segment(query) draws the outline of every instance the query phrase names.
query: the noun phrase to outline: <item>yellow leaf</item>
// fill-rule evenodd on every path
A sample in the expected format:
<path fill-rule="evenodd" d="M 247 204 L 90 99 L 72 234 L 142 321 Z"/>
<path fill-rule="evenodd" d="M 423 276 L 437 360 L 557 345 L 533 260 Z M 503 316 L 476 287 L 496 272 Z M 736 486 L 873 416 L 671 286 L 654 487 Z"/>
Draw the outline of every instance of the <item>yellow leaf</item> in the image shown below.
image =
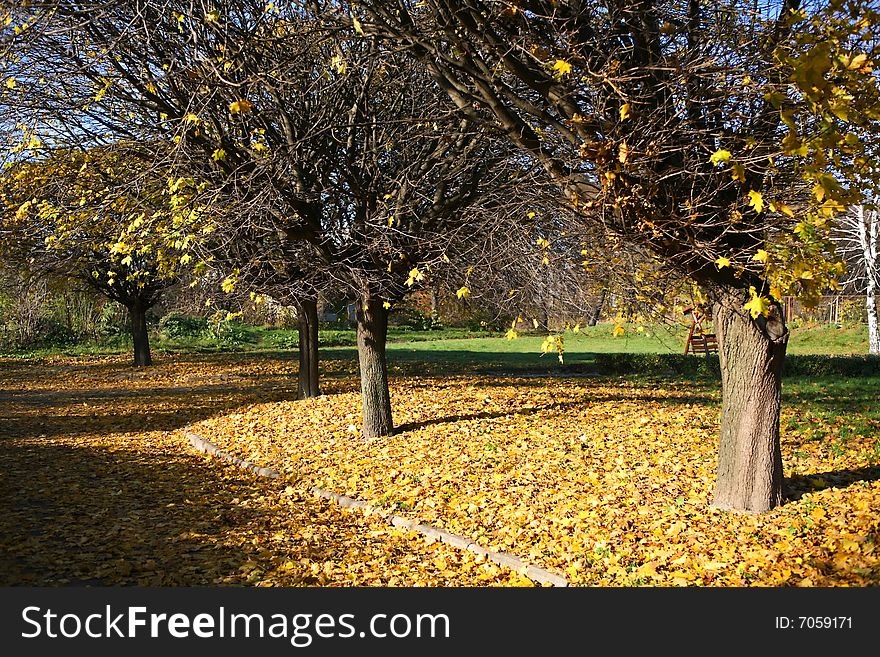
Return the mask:
<path fill-rule="evenodd" d="M 252 103 L 245 99 L 241 99 L 231 103 L 229 106 L 229 110 L 231 114 L 236 114 L 250 111 L 253 107 Z"/>
<path fill-rule="evenodd" d="M 847 69 L 850 70 L 855 70 L 861 67 L 867 60 L 867 54 L 861 53 L 854 56 L 849 62 Z"/>
<path fill-rule="evenodd" d="M 214 161 L 219 161 L 225 158 L 226 153 L 222 148 L 218 148 L 213 152 L 211 156 Z"/>
<path fill-rule="evenodd" d="M 383 302 L 383 308 L 386 309 L 386 310 L 391 308 L 391 303 L 387 301 Z"/>
<path fill-rule="evenodd" d="M 344 74 L 347 69 L 347 64 L 341 56 L 337 54 L 332 58 L 331 62 L 331 66 L 340 74 Z M 386 195 L 386 197 L 390 197 L 390 195 Z"/>
<path fill-rule="evenodd" d="M 15 88 L 17 83 L 15 79 L 16 78 L 11 77 L 6 80 L 5 86 L 9 89 L 13 89 Z"/>
<path fill-rule="evenodd" d="M 744 309 L 748 310 L 752 318 L 755 319 L 762 315 L 767 315 L 771 304 L 769 298 L 758 295 L 754 287 L 750 287 L 750 293 L 751 297 L 749 301 L 744 305 Z"/>
<path fill-rule="evenodd" d="M 784 203 L 777 202 L 775 205 L 776 209 L 783 214 L 790 217 L 794 217 L 794 211 L 791 207 Z"/>
<path fill-rule="evenodd" d="M 675 523 L 666 531 L 665 535 L 668 537 L 676 537 L 687 527 L 684 523 L 679 521 Z M 676 560 L 672 562 L 675 565 L 682 565 L 687 562 L 687 557 L 683 555 L 683 556 Z"/>
<path fill-rule="evenodd" d="M 220 17 L 219 11 L 215 9 L 206 13 L 206 20 L 209 22 L 218 22 Z"/>
<path fill-rule="evenodd" d="M 710 163 L 714 165 L 725 163 L 729 161 L 732 155 L 730 151 L 725 149 L 719 149 L 711 155 L 710 159 Z"/>
<path fill-rule="evenodd" d="M 406 282 L 406 285 L 411 287 L 416 281 L 420 281 L 424 279 L 424 274 L 416 267 L 409 272 L 409 276 Z"/>
<path fill-rule="evenodd" d="M 623 336 L 625 333 L 625 329 L 622 324 L 617 324 L 612 332 L 612 336 L 615 337 Z"/>
<path fill-rule="evenodd" d="M 728 567 L 728 564 L 723 562 L 709 562 L 703 565 L 704 570 L 720 570 Z"/>
<path fill-rule="evenodd" d="M 762 213 L 764 205 L 762 193 L 757 191 L 751 190 L 749 193 L 749 205 L 754 208 L 757 213 Z"/>
<path fill-rule="evenodd" d="M 838 118 L 845 122 L 849 122 L 849 106 L 844 102 L 837 102 L 829 104 L 829 108 L 834 115 Z"/>
<path fill-rule="evenodd" d="M 725 267 L 731 267 L 731 260 L 723 256 L 721 256 L 716 259 L 715 263 L 719 271 Z"/>
<path fill-rule="evenodd" d="M 731 173 L 733 180 L 742 182 L 746 182 L 745 173 L 745 169 L 743 165 L 738 163 L 734 163 L 731 168 Z"/>
<path fill-rule="evenodd" d="M 627 164 L 628 159 L 630 154 L 629 148 L 625 141 L 619 145 L 618 150 L 618 159 L 621 164 Z"/>
<path fill-rule="evenodd" d="M 619 112 L 620 116 L 620 120 L 625 120 L 629 118 L 631 114 L 631 107 L 630 103 L 626 103 L 621 106 Z"/>
<path fill-rule="evenodd" d="M 761 262 L 766 263 L 769 258 L 769 254 L 766 250 L 762 249 L 758 249 L 757 253 L 753 256 L 752 260 Z"/>
<path fill-rule="evenodd" d="M 455 293 L 459 299 L 467 299 L 470 295 L 470 291 L 467 286 L 463 286 Z"/>
<path fill-rule="evenodd" d="M 221 286 L 222 291 L 228 294 L 234 291 L 236 286 L 236 274 L 231 274 L 222 281 Z"/>
<path fill-rule="evenodd" d="M 571 73 L 572 69 L 572 65 L 568 62 L 564 60 L 557 59 L 553 65 L 553 69 L 558 72 L 560 76 L 563 76 Z"/>
<path fill-rule="evenodd" d="M 518 332 L 511 328 L 507 331 L 506 336 L 505 336 L 507 340 L 512 340 L 517 338 L 518 336 Z"/>
<path fill-rule="evenodd" d="M 635 578 L 640 579 L 649 578 L 654 578 L 658 576 L 656 569 L 656 562 L 651 561 L 642 565 L 636 570 L 634 574 Z"/>
<path fill-rule="evenodd" d="M 352 23 L 355 30 L 358 34 L 363 35 L 365 34 L 363 27 L 361 23 L 356 16 L 352 14 L 351 19 L 352 17 Z"/>

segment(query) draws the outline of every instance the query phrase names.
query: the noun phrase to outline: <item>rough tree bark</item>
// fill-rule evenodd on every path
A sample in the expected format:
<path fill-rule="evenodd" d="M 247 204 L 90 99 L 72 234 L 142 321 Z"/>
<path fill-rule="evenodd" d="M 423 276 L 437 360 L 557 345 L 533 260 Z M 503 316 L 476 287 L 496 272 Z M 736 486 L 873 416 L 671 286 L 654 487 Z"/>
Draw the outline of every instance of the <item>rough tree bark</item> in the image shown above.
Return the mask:
<path fill-rule="evenodd" d="M 152 365 L 152 361 L 150 349 L 146 318 L 147 308 L 139 301 L 136 300 L 127 306 L 129 312 L 131 333 L 133 341 L 134 351 L 134 362 L 135 366 L 148 366 Z"/>
<path fill-rule="evenodd" d="M 596 326 L 598 323 L 604 307 L 608 289 L 603 287 L 597 300 L 591 312 L 588 322 L 589 326 Z"/>
<path fill-rule="evenodd" d="M 388 322 L 388 311 L 381 300 L 364 295 L 358 302 L 357 315 L 357 338 L 362 391 L 363 425 L 363 438 L 371 438 L 392 435 L 393 426 L 388 379 L 386 353 L 386 346 Z"/>
<path fill-rule="evenodd" d="M 753 319 L 743 307 L 742 293 L 728 291 L 713 305 L 713 321 L 718 338 L 722 383 L 722 412 L 716 486 L 713 506 L 723 509 L 762 513 L 782 503 L 783 472 L 780 443 L 779 423 L 781 400 L 781 379 L 788 337 L 781 308 L 775 305 L 770 317 Z"/>
<path fill-rule="evenodd" d="M 298 304 L 299 317 L 298 322 L 299 354 L 299 386 L 298 395 L 300 399 L 314 398 L 320 395 L 319 380 L 318 324 L 317 300 L 301 300 Z"/>

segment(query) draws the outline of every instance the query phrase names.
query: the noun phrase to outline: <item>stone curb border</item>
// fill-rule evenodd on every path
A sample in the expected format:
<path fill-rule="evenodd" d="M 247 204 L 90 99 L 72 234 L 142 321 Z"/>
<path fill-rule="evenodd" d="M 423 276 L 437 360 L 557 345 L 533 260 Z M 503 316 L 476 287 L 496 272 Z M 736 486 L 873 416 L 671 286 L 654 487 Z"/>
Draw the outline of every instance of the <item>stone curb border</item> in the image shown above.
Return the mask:
<path fill-rule="evenodd" d="M 271 478 L 277 478 L 281 475 L 277 471 L 271 468 L 260 467 L 254 464 L 221 451 L 216 445 L 192 432 L 186 432 L 186 437 L 194 448 L 198 451 L 204 453 L 209 453 L 216 456 L 222 460 L 232 463 L 238 466 L 251 471 L 259 476 Z"/>
<path fill-rule="evenodd" d="M 385 520 L 394 527 L 416 532 L 457 548 L 470 551 L 495 563 L 519 573 L 540 584 L 549 584 L 555 587 L 568 587 L 568 581 L 561 576 L 526 563 L 514 555 L 508 553 L 489 550 L 469 539 L 432 526 L 418 523 L 413 520 L 392 514 L 384 516 Z M 280 473 L 272 468 L 260 467 L 224 452 L 211 442 L 192 432 L 187 431 L 185 436 L 197 451 L 214 455 L 221 459 L 248 470 L 259 476 L 276 479 L 280 477 Z M 316 487 L 311 487 L 310 491 L 317 496 L 334 502 L 341 507 L 371 512 L 373 508 L 366 502 L 341 495 Z"/>

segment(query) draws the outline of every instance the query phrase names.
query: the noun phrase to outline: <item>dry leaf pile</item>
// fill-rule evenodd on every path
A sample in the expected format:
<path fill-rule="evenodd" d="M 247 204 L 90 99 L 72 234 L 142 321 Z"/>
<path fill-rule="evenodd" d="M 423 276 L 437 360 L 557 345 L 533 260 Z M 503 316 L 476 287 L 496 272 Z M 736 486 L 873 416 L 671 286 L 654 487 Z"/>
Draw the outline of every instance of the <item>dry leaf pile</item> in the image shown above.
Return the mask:
<path fill-rule="evenodd" d="M 255 463 L 276 467 L 295 488 L 316 485 L 467 536 L 488 548 L 509 551 L 582 585 L 825 586 L 863 586 L 880 584 L 880 477 L 877 417 L 854 405 L 851 416 L 814 413 L 803 404 L 788 403 L 783 414 L 783 451 L 790 502 L 768 514 L 757 516 L 719 512 L 709 508 L 715 473 L 720 394 L 712 385 L 685 381 L 652 383 L 593 379 L 504 378 L 458 376 L 396 379 L 392 384 L 397 436 L 365 442 L 359 436 L 360 403 L 354 379 L 324 382 L 325 397 L 303 401 L 284 400 L 254 405 L 198 423 L 193 429 L 228 451 Z"/>
<path fill-rule="evenodd" d="M 284 404 L 296 394 L 290 362 L 229 357 L 161 359 L 160 365 L 138 372 L 121 359 L 53 359 L 39 362 L 0 360 L 0 581 L 0 585 L 199 585 L 308 586 L 365 585 L 386 586 L 527 585 L 521 576 L 470 554 L 390 527 L 378 517 L 349 512 L 294 487 L 267 480 L 194 453 L 181 436 L 185 426 L 261 400 Z"/>

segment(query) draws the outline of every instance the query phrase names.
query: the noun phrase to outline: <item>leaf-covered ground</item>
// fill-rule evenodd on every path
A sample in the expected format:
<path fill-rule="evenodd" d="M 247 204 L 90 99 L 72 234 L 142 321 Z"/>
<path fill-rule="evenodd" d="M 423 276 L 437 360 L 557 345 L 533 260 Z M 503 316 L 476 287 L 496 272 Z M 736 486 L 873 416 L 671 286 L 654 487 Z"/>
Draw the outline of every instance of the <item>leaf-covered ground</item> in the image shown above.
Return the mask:
<path fill-rule="evenodd" d="M 713 487 L 720 394 L 711 382 L 477 377 L 477 376 L 396 379 L 392 388 L 399 434 L 365 443 L 358 437 L 359 401 L 353 381 L 333 381 L 325 386 L 328 396 L 308 401 L 282 401 L 256 405 L 199 423 L 194 430 L 249 460 L 278 467 L 294 485 L 318 485 L 473 538 L 486 547 L 514 552 L 541 566 L 564 574 L 572 583 L 590 585 L 859 586 L 880 584 L 880 466 L 880 418 L 875 403 L 877 382 L 800 382 L 788 391 L 783 421 L 783 454 L 789 503 L 762 516 L 718 512 L 708 507 Z"/>
<path fill-rule="evenodd" d="M 526 585 L 521 576 L 451 547 L 391 528 L 378 517 L 349 512 L 282 482 L 267 480 L 192 452 L 183 438 L 182 427 L 258 400 L 284 403 L 295 390 L 289 361 L 246 361 L 212 358 L 208 360 L 174 359 L 141 373 L 120 359 L 0 361 L 0 585 L 254 585 L 258 586 L 337 585 Z"/>
<path fill-rule="evenodd" d="M 350 363 L 328 363 L 323 398 L 295 402 L 295 363 L 251 356 L 166 359 L 150 370 L 135 371 L 120 359 L 0 361 L 0 584 L 29 584 L 466 585 L 526 584 L 522 577 L 453 548 L 390 528 L 378 518 L 341 510 L 304 492 L 313 484 L 472 537 L 485 547 L 508 551 L 584 585 L 861 586 L 880 584 L 880 440 L 880 410 L 876 406 L 877 379 L 789 381 L 783 423 L 783 452 L 790 502 L 765 516 L 720 513 L 708 507 L 714 474 L 719 395 L 715 383 L 678 380 L 413 375 L 394 377 L 392 388 L 398 435 L 368 442 L 359 439 L 359 401 Z M 282 470 L 282 480 L 267 480 L 191 452 L 183 436 L 187 426 L 231 453 Z"/>

